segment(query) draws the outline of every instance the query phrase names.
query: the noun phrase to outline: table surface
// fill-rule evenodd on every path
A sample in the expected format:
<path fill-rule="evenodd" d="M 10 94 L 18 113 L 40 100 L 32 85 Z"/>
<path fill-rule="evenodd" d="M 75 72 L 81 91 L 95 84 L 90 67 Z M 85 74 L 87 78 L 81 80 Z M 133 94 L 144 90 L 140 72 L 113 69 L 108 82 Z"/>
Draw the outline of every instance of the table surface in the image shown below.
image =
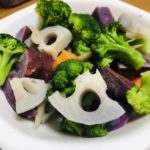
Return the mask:
<path fill-rule="evenodd" d="M 11 8 L 3 8 L 0 4 L 0 19 L 5 17 L 17 11 L 30 5 L 36 2 L 38 0 L 31 0 L 29 1 L 24 3 L 18 6 Z M 150 12 L 150 0 L 123 0 L 126 2 L 136 6 Z"/>

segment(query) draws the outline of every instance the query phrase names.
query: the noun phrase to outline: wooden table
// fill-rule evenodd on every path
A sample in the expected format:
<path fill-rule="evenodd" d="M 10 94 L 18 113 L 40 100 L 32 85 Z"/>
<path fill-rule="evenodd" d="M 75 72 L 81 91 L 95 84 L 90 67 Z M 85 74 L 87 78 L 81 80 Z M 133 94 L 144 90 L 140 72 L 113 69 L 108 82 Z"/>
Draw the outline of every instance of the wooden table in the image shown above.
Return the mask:
<path fill-rule="evenodd" d="M 136 6 L 140 8 L 150 12 L 150 0 L 123 0 L 128 3 Z"/>
<path fill-rule="evenodd" d="M 31 0 L 29 1 L 24 3 L 18 6 L 11 8 L 3 8 L 0 4 L 0 19 L 5 17 L 15 12 L 28 6 L 38 1 L 36 0 Z"/>
<path fill-rule="evenodd" d="M 31 0 L 27 2 L 22 4 L 23 5 L 21 5 L 11 8 L 7 9 L 9 8 L 3 8 L 0 4 L 0 19 L 5 17 L 8 16 L 8 15 L 13 13 L 32 4 L 36 2 L 38 0 Z M 126 2 L 136 6 L 150 12 L 150 0 L 123 0 Z"/>

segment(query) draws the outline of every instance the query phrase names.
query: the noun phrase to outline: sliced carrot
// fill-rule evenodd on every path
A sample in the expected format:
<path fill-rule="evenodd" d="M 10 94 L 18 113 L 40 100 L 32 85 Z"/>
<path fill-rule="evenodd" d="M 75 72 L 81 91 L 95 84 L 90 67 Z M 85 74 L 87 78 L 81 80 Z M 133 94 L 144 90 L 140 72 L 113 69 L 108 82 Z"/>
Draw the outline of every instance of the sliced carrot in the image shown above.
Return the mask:
<path fill-rule="evenodd" d="M 56 58 L 54 62 L 53 63 L 52 68 L 54 71 L 57 66 L 58 65 L 63 62 L 70 59 L 74 59 L 79 60 L 78 56 L 71 52 L 69 52 L 65 50 L 63 50 L 60 55 Z"/>
<path fill-rule="evenodd" d="M 141 77 L 138 77 L 132 80 L 132 81 L 135 85 L 140 86 L 141 84 Z"/>

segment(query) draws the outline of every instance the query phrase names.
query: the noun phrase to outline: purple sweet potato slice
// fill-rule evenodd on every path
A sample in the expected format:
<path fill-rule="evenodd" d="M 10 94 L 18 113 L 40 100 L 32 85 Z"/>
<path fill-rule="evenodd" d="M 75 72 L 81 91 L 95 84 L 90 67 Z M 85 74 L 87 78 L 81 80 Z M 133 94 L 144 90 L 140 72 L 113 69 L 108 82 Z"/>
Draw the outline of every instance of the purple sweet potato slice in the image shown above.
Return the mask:
<path fill-rule="evenodd" d="M 13 70 L 14 71 L 11 71 L 9 76 L 5 82 L 5 83 L 2 88 L 8 102 L 13 109 L 16 110 L 15 101 L 16 103 L 15 99 L 12 89 L 11 90 L 10 80 L 14 78 L 15 77 L 19 77 L 19 73 L 18 75 L 17 72 Z"/>
<path fill-rule="evenodd" d="M 127 91 L 135 85 L 130 81 L 117 73 L 112 70 L 111 68 L 107 67 L 100 70 L 100 71 L 107 85 L 108 89 L 107 89 L 109 94 L 113 96 L 114 97 L 116 97 L 121 100 L 122 99 L 123 99 L 127 96 L 125 96 Z"/>
<path fill-rule="evenodd" d="M 41 52 L 33 50 L 27 50 L 22 56 L 18 63 L 17 62 L 16 69 L 19 74 L 23 74 L 23 76 L 33 78 L 41 79 L 45 81 L 46 82 L 47 82 L 51 79 L 52 75 L 52 66 L 53 60 L 51 56 L 43 52 Z"/>
<path fill-rule="evenodd" d="M 33 109 L 19 115 L 25 118 L 32 119 L 36 117 L 38 111 L 36 106 L 34 109 L 33 107 Z"/>
<path fill-rule="evenodd" d="M 32 32 L 30 28 L 28 26 L 24 26 L 24 27 L 20 29 L 16 35 L 16 38 L 22 42 L 24 42 L 31 36 Z"/>
<path fill-rule="evenodd" d="M 107 131 L 112 131 L 122 127 L 123 126 L 129 121 L 131 115 L 128 113 L 126 113 L 119 118 L 114 120 L 107 123 L 106 124 Z"/>
<path fill-rule="evenodd" d="M 108 131 L 112 131 L 117 129 L 125 125 L 129 120 L 131 116 L 132 110 L 131 106 L 127 103 L 126 97 L 126 93 L 129 89 L 133 87 L 134 85 L 131 81 L 125 78 L 112 70 L 111 68 L 107 67 L 100 70 L 100 71 L 107 85 L 107 93 L 112 99 L 117 100 L 124 109 L 125 109 L 126 113 L 117 119 L 114 120 L 107 123 L 106 126 L 106 127 Z"/>
<path fill-rule="evenodd" d="M 108 7 L 96 7 L 92 14 L 92 15 L 97 21 L 101 26 L 104 26 L 113 22 L 114 22 L 114 19 Z"/>

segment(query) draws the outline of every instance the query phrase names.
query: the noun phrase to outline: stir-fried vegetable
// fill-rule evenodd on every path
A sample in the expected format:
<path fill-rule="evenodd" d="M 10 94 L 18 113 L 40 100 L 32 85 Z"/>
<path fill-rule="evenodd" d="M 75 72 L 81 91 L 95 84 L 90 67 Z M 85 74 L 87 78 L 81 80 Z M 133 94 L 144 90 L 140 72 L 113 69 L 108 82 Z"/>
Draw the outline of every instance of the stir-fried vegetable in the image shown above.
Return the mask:
<path fill-rule="evenodd" d="M 72 92 L 75 90 L 74 79 L 80 75 L 82 73 L 88 70 L 90 70 L 94 67 L 93 66 L 91 63 L 87 62 L 81 62 L 77 60 L 71 59 L 72 60 L 68 60 L 64 62 L 57 66 L 57 67 L 53 75 L 52 82 L 51 81 L 52 87 L 54 90 L 58 90 L 62 92 L 64 96 L 65 95 L 69 95 L 73 93 Z"/>
<path fill-rule="evenodd" d="M 142 78 L 142 82 L 140 87 L 138 86 L 133 87 L 132 89 L 127 92 L 127 99 L 129 104 L 134 108 L 135 112 L 137 112 L 139 114 L 150 114 L 150 88 L 149 90 L 150 86 L 150 71 L 146 71 L 148 72 L 145 72 L 141 74 Z"/>
<path fill-rule="evenodd" d="M 81 136 L 92 137 L 90 138 L 97 137 L 101 137 L 107 135 L 107 131 L 104 125 L 94 125 L 90 126 L 82 124 L 76 123 L 66 119 L 62 119 L 64 120 L 61 123 L 61 127 L 62 131 L 72 134 L 75 134 Z"/>
<path fill-rule="evenodd" d="M 118 33 L 119 24 L 116 22 L 112 24 L 110 24 L 108 25 L 103 28 L 98 40 L 98 43 L 93 45 L 93 51 L 95 54 L 99 59 L 99 60 L 98 64 L 101 69 L 102 66 L 102 68 L 110 65 L 114 60 L 115 59 L 117 59 L 126 63 L 132 67 L 137 70 L 144 66 L 145 61 L 140 53 L 137 51 L 132 47 L 125 41 L 124 36 Z"/>
<path fill-rule="evenodd" d="M 96 42 L 97 39 L 100 32 L 100 29 L 98 24 L 94 18 L 91 15 L 87 14 L 78 14 L 74 13 L 70 15 L 69 20 L 69 24 L 71 25 L 71 29 L 73 34 L 74 39 L 72 43 L 72 50 L 78 55 L 83 55 L 83 54 L 91 51 L 91 45 Z"/>
<path fill-rule="evenodd" d="M 44 28 L 50 26 L 57 25 L 61 25 L 65 27 L 68 27 L 68 19 L 71 13 L 71 9 L 68 4 L 67 4 L 60 0 L 41 0 L 37 3 L 36 10 L 36 11 L 40 16 L 42 20 L 42 23 L 41 28 Z"/>
<path fill-rule="evenodd" d="M 8 34 L 0 34 L 0 85 L 1 87 L 4 83 L 6 79 L 9 74 L 10 71 L 15 63 L 19 58 L 22 53 L 27 49 L 26 45 L 20 42 L 20 41 Z"/>

